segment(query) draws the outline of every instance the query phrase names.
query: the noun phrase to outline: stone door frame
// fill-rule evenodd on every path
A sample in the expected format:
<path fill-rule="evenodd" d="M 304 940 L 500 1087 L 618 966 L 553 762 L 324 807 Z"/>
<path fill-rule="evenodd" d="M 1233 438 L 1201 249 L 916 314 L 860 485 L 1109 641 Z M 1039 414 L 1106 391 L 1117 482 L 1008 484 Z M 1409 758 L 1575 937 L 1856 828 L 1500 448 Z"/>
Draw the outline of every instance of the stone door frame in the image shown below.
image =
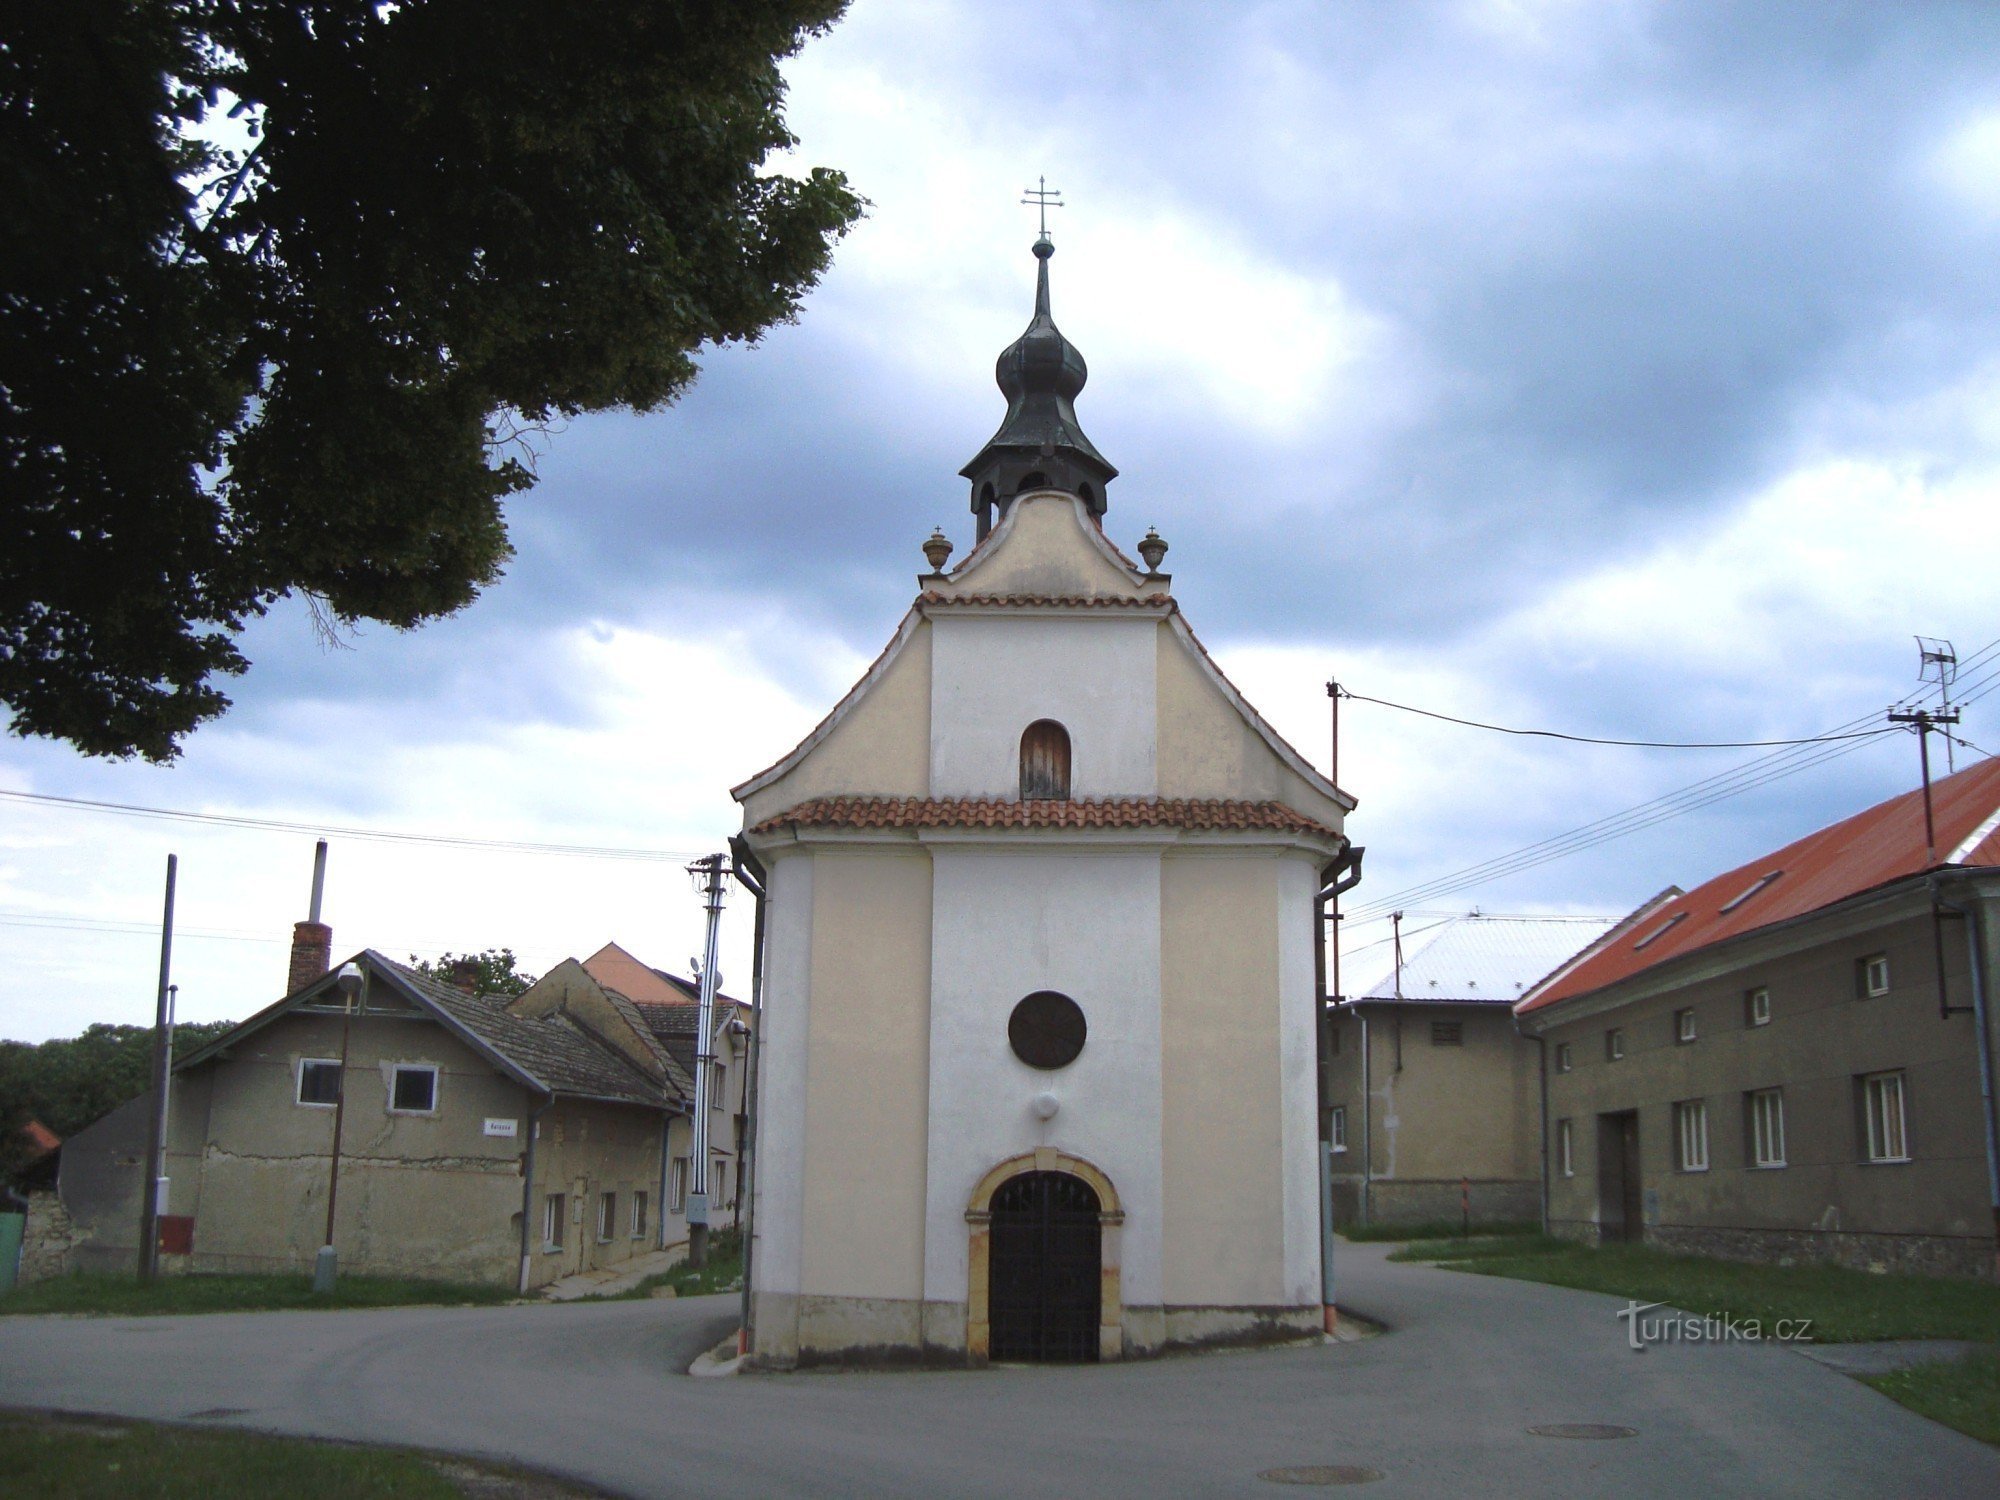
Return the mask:
<path fill-rule="evenodd" d="M 1100 1362 L 1121 1359 L 1124 1340 L 1121 1265 L 1123 1203 L 1108 1176 L 1090 1162 L 1047 1147 L 1004 1160 L 988 1172 L 973 1191 L 965 1216 L 969 1229 L 969 1245 L 966 1348 L 969 1364 L 986 1365 L 990 1356 L 991 1203 L 996 1191 L 1010 1179 L 1033 1172 L 1060 1172 L 1080 1178 L 1096 1192 L 1100 1206 L 1100 1313 L 1098 1350 Z"/>

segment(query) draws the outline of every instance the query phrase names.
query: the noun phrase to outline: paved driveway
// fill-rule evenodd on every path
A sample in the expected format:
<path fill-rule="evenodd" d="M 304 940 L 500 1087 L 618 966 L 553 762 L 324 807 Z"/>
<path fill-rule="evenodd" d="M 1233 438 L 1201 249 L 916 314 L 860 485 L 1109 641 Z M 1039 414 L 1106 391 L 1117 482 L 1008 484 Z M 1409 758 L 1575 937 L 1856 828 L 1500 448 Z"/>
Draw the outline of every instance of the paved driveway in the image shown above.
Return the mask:
<path fill-rule="evenodd" d="M 1180 1358 L 1110 1367 L 688 1379 L 677 1372 L 732 1325 L 733 1299 L 453 1310 L 254 1314 L 144 1319 L 0 1318 L 0 1404 L 219 1422 L 279 1431 L 450 1449 L 535 1464 L 637 1496 L 1268 1496 L 1287 1494 L 1255 1476 L 1277 1466 L 1358 1465 L 1384 1473 L 1370 1495 L 2000 1496 L 2000 1452 L 1922 1420 L 1844 1376 L 1776 1346 L 1675 1345 L 1631 1352 L 1613 1298 L 1383 1261 L 1382 1247 L 1342 1246 L 1343 1300 L 1394 1325 L 1393 1333 L 1360 1343 Z M 1631 1439 L 1586 1442 L 1530 1436 L 1530 1425 L 1610 1423 L 1638 1429 Z"/>

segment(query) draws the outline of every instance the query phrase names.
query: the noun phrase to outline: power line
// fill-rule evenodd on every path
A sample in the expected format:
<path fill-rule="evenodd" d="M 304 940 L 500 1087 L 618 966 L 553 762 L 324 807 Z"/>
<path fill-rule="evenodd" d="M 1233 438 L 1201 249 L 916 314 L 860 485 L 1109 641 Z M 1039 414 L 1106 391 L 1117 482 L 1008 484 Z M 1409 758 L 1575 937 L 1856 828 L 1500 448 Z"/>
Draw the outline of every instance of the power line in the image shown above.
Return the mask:
<path fill-rule="evenodd" d="M 1720 749 L 1765 748 L 1811 745 L 1839 739 L 1863 739 L 1894 731 L 1883 728 L 1844 734 L 1831 734 L 1792 739 L 1724 742 L 1667 742 L 1586 736 L 1551 730 L 1508 727 L 1463 718 L 1352 692 L 1344 687 L 1337 687 L 1338 696 L 1356 701 L 1367 702 L 1441 721 L 1516 736 L 1547 738 L 1580 743 L 1639 748 L 1670 749 Z"/>
<path fill-rule="evenodd" d="M 259 830 L 497 852 L 651 862 L 683 862 L 700 856 L 694 852 L 610 846 L 596 846 L 480 838 L 263 818 L 237 814 L 205 813 L 4 789 L 0 789 L 0 800 L 68 808 L 74 810 Z"/>

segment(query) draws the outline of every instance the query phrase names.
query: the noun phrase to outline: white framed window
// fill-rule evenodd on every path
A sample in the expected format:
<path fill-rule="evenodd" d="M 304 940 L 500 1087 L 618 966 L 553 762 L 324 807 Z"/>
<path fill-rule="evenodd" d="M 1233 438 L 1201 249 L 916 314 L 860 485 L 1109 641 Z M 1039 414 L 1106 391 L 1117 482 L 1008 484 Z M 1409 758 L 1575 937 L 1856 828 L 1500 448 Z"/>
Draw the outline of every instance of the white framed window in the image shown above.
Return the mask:
<path fill-rule="evenodd" d="M 1622 1028 L 1609 1028 L 1605 1034 L 1605 1051 L 1607 1060 L 1612 1061 L 1621 1060 L 1625 1055 L 1625 1040 Z"/>
<path fill-rule="evenodd" d="M 1571 1044 L 1567 1042 L 1562 1042 L 1557 1044 L 1555 1051 L 1555 1061 L 1556 1071 L 1560 1073 L 1566 1073 L 1572 1070 L 1573 1064 L 1573 1056 Z"/>
<path fill-rule="evenodd" d="M 1331 1107 L 1330 1116 L 1330 1136 L 1331 1150 L 1336 1153 L 1344 1153 L 1347 1149 L 1346 1109 L 1344 1105 Z"/>
<path fill-rule="evenodd" d="M 545 1251 L 558 1250 L 562 1247 L 567 1219 L 565 1195 L 558 1193 L 546 1194 L 543 1228 L 543 1247 Z"/>
<path fill-rule="evenodd" d="M 1886 954 L 1878 953 L 1862 957 L 1856 963 L 1856 977 L 1857 993 L 1860 998 L 1877 998 L 1888 994 L 1890 986 L 1889 961 Z"/>
<path fill-rule="evenodd" d="M 714 1061 L 710 1067 L 709 1094 L 710 1108 L 719 1110 L 726 1108 L 726 1065 L 720 1061 Z"/>
<path fill-rule="evenodd" d="M 299 1061 L 295 1097 L 298 1104 L 313 1107 L 332 1108 L 339 1102 L 342 1068 L 339 1060 L 304 1058 Z"/>
<path fill-rule="evenodd" d="M 1565 1178 L 1575 1176 L 1573 1122 L 1569 1119 L 1561 1119 L 1557 1124 L 1556 1147 L 1558 1173 Z"/>
<path fill-rule="evenodd" d="M 400 1064 L 393 1065 L 388 1107 L 390 1114 L 429 1114 L 436 1113 L 439 1069 L 435 1064 Z"/>
<path fill-rule="evenodd" d="M 1785 1167 L 1786 1161 L 1782 1091 L 1778 1087 L 1750 1092 L 1746 1095 L 1750 1145 L 1750 1165 L 1757 1168 Z"/>
<path fill-rule="evenodd" d="M 631 1239 L 639 1239 L 645 1236 L 647 1228 L 648 1195 L 642 1191 L 633 1193 L 630 1232 Z"/>
<path fill-rule="evenodd" d="M 1768 987 L 1758 986 L 1745 991 L 1745 1021 L 1747 1026 L 1753 1028 L 1769 1025 L 1771 1015 L 1770 993 Z"/>
<path fill-rule="evenodd" d="M 1864 1142 L 1867 1160 L 1874 1162 L 1899 1162 L 1909 1160 L 1906 1128 L 1904 1075 L 1900 1070 L 1864 1076 L 1861 1080 L 1864 1123 Z"/>
<path fill-rule="evenodd" d="M 1694 1042 L 1697 1036 L 1695 1014 L 1692 1007 L 1677 1009 L 1674 1014 L 1675 1036 L 1677 1044 L 1685 1044 Z"/>
<path fill-rule="evenodd" d="M 687 1156 L 675 1157 L 671 1167 L 668 1211 L 676 1214 L 685 1213 L 690 1161 Z"/>
<path fill-rule="evenodd" d="M 1707 1171 L 1709 1164 L 1705 1100 L 1689 1100 L 1675 1103 L 1674 1114 L 1676 1133 L 1676 1165 L 1678 1170 L 1685 1172 Z"/>
<path fill-rule="evenodd" d="M 611 1241 L 615 1236 L 618 1224 L 617 1213 L 617 1196 L 615 1192 L 606 1191 L 599 1194 L 597 1238 L 600 1243 Z"/>

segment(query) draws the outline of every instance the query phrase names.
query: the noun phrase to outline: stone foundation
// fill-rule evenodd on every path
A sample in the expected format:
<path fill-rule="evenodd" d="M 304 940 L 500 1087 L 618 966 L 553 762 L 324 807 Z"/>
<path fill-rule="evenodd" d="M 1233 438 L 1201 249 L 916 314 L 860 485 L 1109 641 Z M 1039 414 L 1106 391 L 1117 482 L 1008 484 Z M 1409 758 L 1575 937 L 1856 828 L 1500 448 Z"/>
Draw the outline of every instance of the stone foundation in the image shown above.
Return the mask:
<path fill-rule="evenodd" d="M 63 1276 L 74 1270 L 73 1255 L 76 1246 L 88 1236 L 74 1224 L 55 1192 L 36 1191 L 26 1194 L 27 1208 L 18 1281 L 22 1285 Z M 136 1260 L 136 1251 L 127 1249 L 124 1258 L 128 1269 Z M 136 1222 L 133 1236 L 137 1238 Z"/>
<path fill-rule="evenodd" d="M 1984 1237 L 1905 1235 L 1823 1230 L 1784 1230 L 1675 1225 L 1647 1225 L 1643 1242 L 1658 1249 L 1722 1259 L 1782 1266 L 1828 1264 L 1872 1272 L 1994 1279 L 1994 1242 Z M 1550 1233 L 1593 1246 L 1603 1242 L 1599 1224 L 1585 1220 L 1550 1220 Z"/>

